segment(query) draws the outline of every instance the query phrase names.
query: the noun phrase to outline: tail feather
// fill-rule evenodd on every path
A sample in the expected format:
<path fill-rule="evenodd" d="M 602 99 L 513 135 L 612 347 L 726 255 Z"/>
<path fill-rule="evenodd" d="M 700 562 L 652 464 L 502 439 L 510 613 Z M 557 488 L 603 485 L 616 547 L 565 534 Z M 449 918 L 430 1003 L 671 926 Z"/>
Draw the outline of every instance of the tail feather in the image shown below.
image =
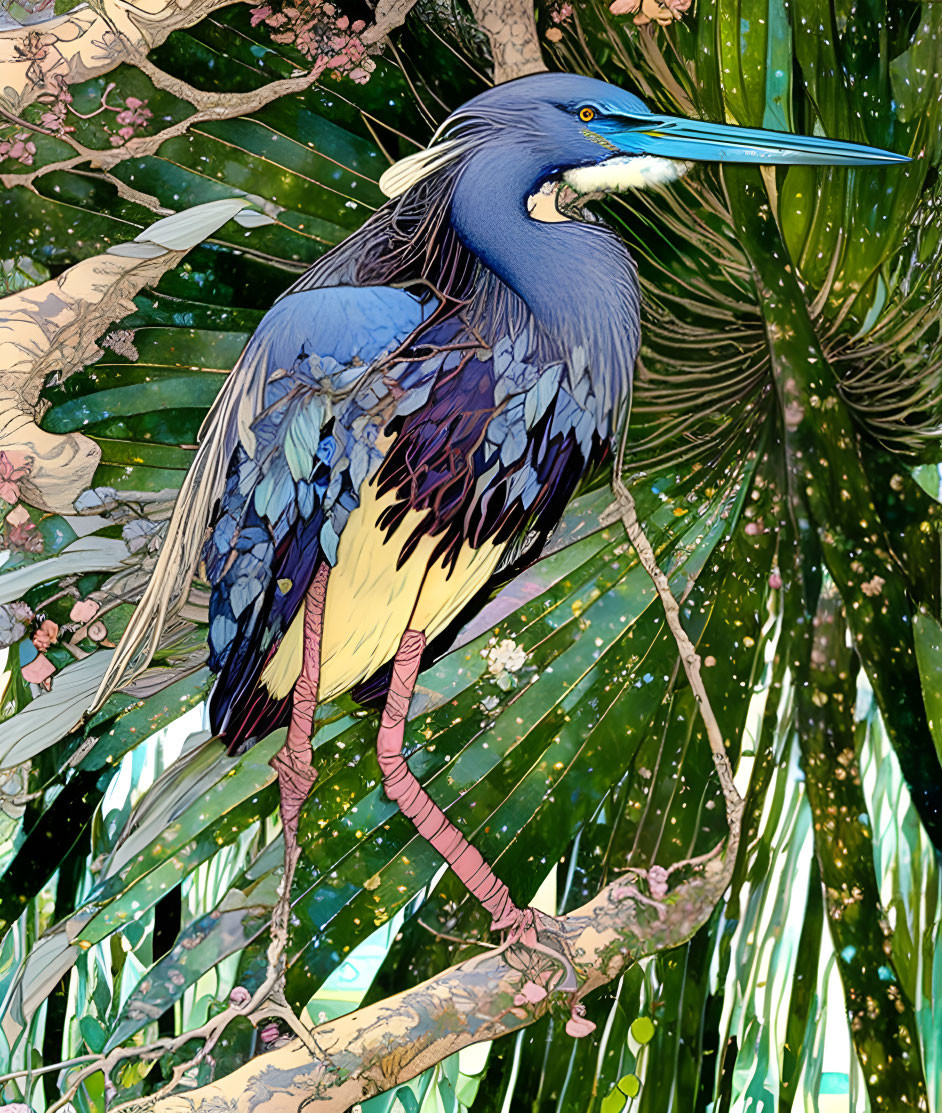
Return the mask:
<path fill-rule="evenodd" d="M 213 509 L 223 491 L 229 463 L 240 439 L 244 445 L 255 440 L 249 426 L 252 413 L 258 411 L 265 382 L 251 342 L 225 383 L 201 428 L 199 449 L 180 490 L 162 545 L 154 572 L 109 663 L 89 711 L 97 710 L 113 692 L 128 685 L 144 671 L 159 646 L 163 630 L 185 603 L 202 554 L 205 534 Z"/>
<path fill-rule="evenodd" d="M 256 742 L 278 728 L 287 724 L 291 711 L 291 696 L 276 700 L 259 681 L 260 674 L 279 646 L 275 644 L 250 675 L 238 679 L 226 675 L 229 670 L 224 669 L 213 688 L 209 702 L 210 725 L 213 732 L 222 738 L 230 754 L 242 753 Z"/>

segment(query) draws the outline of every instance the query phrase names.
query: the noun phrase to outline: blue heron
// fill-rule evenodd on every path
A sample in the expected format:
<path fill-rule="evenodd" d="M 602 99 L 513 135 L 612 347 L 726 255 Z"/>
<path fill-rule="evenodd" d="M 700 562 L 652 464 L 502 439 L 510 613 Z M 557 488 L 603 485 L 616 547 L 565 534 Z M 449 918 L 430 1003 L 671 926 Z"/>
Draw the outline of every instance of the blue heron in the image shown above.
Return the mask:
<path fill-rule="evenodd" d="M 693 161 L 860 166 L 904 162 L 906 157 L 862 145 L 663 116 L 618 87 L 575 74 L 538 74 L 489 89 L 452 114 L 427 147 L 391 166 L 379 183 L 390 199 L 358 231 L 326 254 L 281 296 L 254 333 L 207 419 L 195 463 L 182 490 L 155 576 L 103 683 L 103 692 L 147 658 L 201 560 L 210 589 L 210 667 L 218 676 L 210 698 L 211 727 L 235 753 L 287 724 L 285 744 L 276 757 L 289 884 L 297 857 L 298 816 L 314 780 L 311 741 L 317 704 L 347 692 L 384 701 L 376 748 L 385 791 L 491 914 L 493 928 L 519 934 L 531 915 L 424 790 L 403 759 L 403 733 L 413 689 L 430 642 L 483 602 L 494 586 L 538 556 L 581 478 L 611 454 L 613 438 L 627 416 L 640 333 L 639 288 L 635 266 L 622 240 L 602 222 L 573 219 L 556 204 L 560 185 L 582 194 L 627 190 L 675 180 Z"/>

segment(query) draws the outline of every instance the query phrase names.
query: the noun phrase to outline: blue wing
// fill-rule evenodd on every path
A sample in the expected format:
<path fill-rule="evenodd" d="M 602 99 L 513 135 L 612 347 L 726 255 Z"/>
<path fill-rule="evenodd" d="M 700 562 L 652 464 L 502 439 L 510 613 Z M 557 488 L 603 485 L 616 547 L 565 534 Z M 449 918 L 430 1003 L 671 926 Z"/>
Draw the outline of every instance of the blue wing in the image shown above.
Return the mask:
<path fill-rule="evenodd" d="M 400 289 L 337 287 L 289 294 L 266 316 L 241 359 L 253 368 L 247 391 L 250 423 L 231 459 L 227 481 L 203 560 L 212 589 L 210 609 L 210 666 L 220 674 L 210 704 L 212 726 L 234 748 L 275 728 L 284 719 L 286 699 L 276 702 L 258 680 L 298 611 L 320 562 L 336 563 L 338 542 L 364 483 L 374 479 L 387 504 L 376 523 L 388 543 L 399 530 L 390 557 L 402 566 L 425 534 L 438 538 L 432 559 L 454 564 L 463 545 L 478 548 L 490 539 L 503 548 L 502 569 L 512 569 L 539 547 L 559 518 L 581 475 L 604 451 L 612 414 L 593 393 L 585 359 L 578 349 L 565 360 L 540 351 L 539 339 L 528 325 L 500 335 L 490 348 L 459 312 L 436 313 L 438 302 L 421 300 Z"/>
<path fill-rule="evenodd" d="M 257 685 L 259 675 L 296 614 L 319 563 L 335 561 L 338 541 L 350 512 L 357 506 L 360 486 L 382 460 L 374 442 L 388 412 L 391 384 L 398 394 L 421 387 L 419 368 L 410 367 L 409 383 L 396 383 L 395 369 L 385 368 L 382 361 L 417 329 L 437 305 L 401 290 L 383 287 L 333 287 L 297 293 L 281 299 L 264 318 L 240 358 L 240 370 L 249 370 L 256 412 L 230 461 L 226 483 L 204 552 L 205 573 L 211 586 L 209 642 L 211 667 L 219 676 L 210 704 L 211 727 L 234 747 L 275 727 L 283 712 Z"/>

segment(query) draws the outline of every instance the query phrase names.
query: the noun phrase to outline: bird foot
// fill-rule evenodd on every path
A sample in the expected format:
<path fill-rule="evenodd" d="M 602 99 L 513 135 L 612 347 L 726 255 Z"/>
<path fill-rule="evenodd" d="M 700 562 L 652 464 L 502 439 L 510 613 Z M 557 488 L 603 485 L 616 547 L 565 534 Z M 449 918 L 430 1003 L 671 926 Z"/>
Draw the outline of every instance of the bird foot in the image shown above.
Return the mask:
<path fill-rule="evenodd" d="M 514 999 L 515 1009 L 537 1004 L 553 992 L 567 993 L 570 1017 L 566 1024 L 566 1033 L 575 1038 L 582 1038 L 596 1029 L 595 1023 L 586 1018 L 586 1009 L 578 997 L 579 983 L 572 951 L 556 919 L 532 907 L 524 909 L 515 908 L 492 924 L 492 929 L 504 932 L 503 939 L 496 953 L 504 953 L 507 964 L 525 974 L 526 978 Z"/>
<path fill-rule="evenodd" d="M 310 752 L 306 762 L 299 759 L 298 755 L 284 747 L 270 759 L 269 765 L 277 772 L 280 794 L 280 810 L 286 841 L 292 844 L 296 842 L 297 825 L 300 812 L 317 778 L 317 771 L 310 760 Z"/>
<path fill-rule="evenodd" d="M 556 919 L 532 907 L 521 909 L 513 907 L 508 913 L 492 922 L 491 929 L 502 932 L 502 941 L 496 952 L 504 954 L 509 965 L 526 973 L 532 983 L 550 992 L 575 992 L 579 986 L 573 955 Z M 535 957 L 542 956 L 543 962 Z"/>

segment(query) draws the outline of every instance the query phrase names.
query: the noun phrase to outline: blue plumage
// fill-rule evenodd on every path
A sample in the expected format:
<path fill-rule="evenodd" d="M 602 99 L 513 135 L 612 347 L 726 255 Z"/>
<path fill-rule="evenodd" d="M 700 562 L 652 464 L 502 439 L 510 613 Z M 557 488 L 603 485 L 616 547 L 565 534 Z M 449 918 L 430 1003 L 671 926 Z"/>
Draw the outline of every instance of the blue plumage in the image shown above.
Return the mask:
<path fill-rule="evenodd" d="M 429 639 L 442 636 L 465 608 L 538 553 L 580 480 L 609 450 L 627 414 L 640 331 L 639 289 L 634 265 L 620 239 L 602 223 L 573 219 L 556 204 L 563 189 L 584 194 L 664 183 L 684 172 L 677 159 L 854 164 L 898 162 L 902 157 L 856 145 L 673 119 L 652 114 L 635 96 L 590 78 L 546 73 L 492 88 L 449 118 L 430 148 L 392 166 L 380 182 L 391 198 L 361 229 L 317 262 L 264 317 L 208 417 L 199 451 L 178 500 L 155 575 L 102 682 L 99 700 L 157 645 L 165 618 L 181 605 L 203 545 L 203 563 L 210 585 L 210 665 L 219 675 L 209 704 L 212 728 L 237 750 L 287 721 L 285 742 L 276 756 L 285 847 L 283 894 L 273 919 L 285 940 L 300 810 L 313 781 L 310 745 L 318 702 L 349 687 L 361 698 L 387 694 L 376 742 L 384 789 L 511 937 L 534 929 L 536 913 L 516 907 L 506 886 L 419 784 L 403 757 L 405 718 Z M 571 956 L 560 955 L 568 989 L 577 985 Z"/>
<path fill-rule="evenodd" d="M 488 348 L 457 314 L 442 314 L 439 299 L 417 297 L 401 289 L 332 287 L 295 293 L 281 300 L 265 319 L 243 357 L 264 380 L 262 411 L 251 424 L 252 447 L 237 447 L 203 558 L 210 585 L 210 666 L 220 675 L 212 699 L 212 724 L 234 748 L 270 729 L 285 716 L 286 707 L 259 690 L 258 679 L 297 613 L 318 563 L 335 564 L 340 536 L 366 482 L 392 499 L 376 524 L 402 563 L 426 533 L 439 538 L 435 556 L 452 560 L 466 537 L 476 546 L 493 538 L 508 548 L 504 569 L 520 559 L 526 537 L 530 547 L 550 532 L 581 474 L 604 453 L 610 415 L 601 415 L 580 364 L 567 376 L 563 360 L 542 361 L 533 355 L 532 332 L 525 328 Z M 411 510 L 424 514 L 421 525 L 407 533 L 398 529 Z M 352 306 L 354 329 L 340 329 L 341 308 Z"/>
<path fill-rule="evenodd" d="M 213 727 L 237 747 L 284 719 L 285 709 L 261 692 L 257 680 L 297 614 L 319 565 L 335 566 L 344 529 L 368 485 L 385 501 L 375 524 L 399 567 L 431 536 L 434 560 L 454 568 L 463 547 L 497 543 L 502 553 L 495 576 L 514 568 L 541 546 L 581 477 L 606 451 L 627 410 L 639 335 L 639 293 L 634 265 L 619 238 L 602 223 L 565 219 L 552 202 L 544 220 L 532 202 L 561 181 L 578 190 L 617 188 L 619 180 L 642 185 L 651 168 L 662 175 L 672 152 L 745 161 L 891 161 L 895 156 L 861 147 L 653 116 L 640 100 L 621 90 L 575 75 L 541 75 L 490 90 L 460 109 L 439 133 L 438 144 L 389 171 L 387 187 L 395 196 L 363 228 L 317 263 L 266 315 L 235 372 L 258 404 L 233 453 L 203 559 L 211 586 L 210 665 L 220 673 L 211 706 Z"/>

